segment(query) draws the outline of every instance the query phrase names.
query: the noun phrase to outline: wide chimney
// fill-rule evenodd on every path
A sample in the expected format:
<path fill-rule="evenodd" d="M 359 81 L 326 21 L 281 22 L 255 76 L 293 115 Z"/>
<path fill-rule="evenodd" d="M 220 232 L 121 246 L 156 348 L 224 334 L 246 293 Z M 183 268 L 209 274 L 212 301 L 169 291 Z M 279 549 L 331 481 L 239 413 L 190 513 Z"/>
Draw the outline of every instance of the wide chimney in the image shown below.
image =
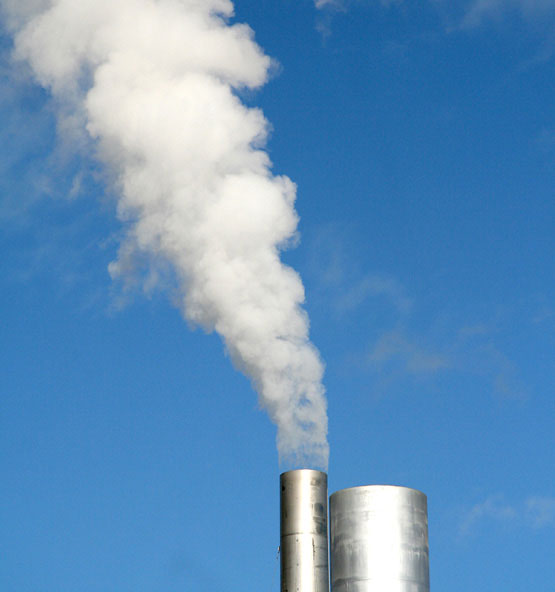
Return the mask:
<path fill-rule="evenodd" d="M 427 498 L 422 492 L 405 487 L 373 485 L 340 490 L 330 496 L 330 555 L 332 592 L 429 592 L 428 528 L 427 519 Z"/>
<path fill-rule="evenodd" d="M 328 539 L 327 516 L 328 501 L 327 490 L 327 474 L 316 470 L 302 469 L 282 473 L 280 479 L 280 516 L 281 592 L 329 592 L 328 559 Z"/>

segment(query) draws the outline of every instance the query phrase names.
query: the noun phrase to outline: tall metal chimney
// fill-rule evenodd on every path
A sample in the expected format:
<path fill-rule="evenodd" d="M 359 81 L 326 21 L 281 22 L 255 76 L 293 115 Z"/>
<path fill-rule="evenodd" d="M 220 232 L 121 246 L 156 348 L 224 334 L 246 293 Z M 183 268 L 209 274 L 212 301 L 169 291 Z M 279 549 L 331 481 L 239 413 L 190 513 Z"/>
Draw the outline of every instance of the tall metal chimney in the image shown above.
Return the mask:
<path fill-rule="evenodd" d="M 378 485 L 357 487 L 340 490 L 330 496 L 330 538 L 331 552 L 330 556 L 332 592 L 429 592 L 428 526 L 427 521 L 427 499 L 424 494 L 416 490 L 403 487 Z"/>
<path fill-rule="evenodd" d="M 280 477 L 280 515 L 281 592 L 329 592 L 327 506 L 327 474 L 316 470 L 302 469 L 283 473 Z"/>

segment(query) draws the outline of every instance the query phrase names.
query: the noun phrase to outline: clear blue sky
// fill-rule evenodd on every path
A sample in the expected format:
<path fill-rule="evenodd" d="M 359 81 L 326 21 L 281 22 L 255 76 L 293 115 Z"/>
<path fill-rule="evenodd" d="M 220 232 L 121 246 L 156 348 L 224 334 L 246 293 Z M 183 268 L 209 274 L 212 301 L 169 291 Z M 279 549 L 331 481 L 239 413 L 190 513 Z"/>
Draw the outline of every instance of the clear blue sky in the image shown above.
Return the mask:
<path fill-rule="evenodd" d="M 555 591 L 555 256 L 555 1 L 519 0 L 349 1 L 317 7 L 308 0 L 236 0 L 234 22 L 246 22 L 254 29 L 256 42 L 278 63 L 269 82 L 260 89 L 240 92 L 246 105 L 261 108 L 273 127 L 267 148 L 276 174 L 286 174 L 297 184 L 300 242 L 282 257 L 303 276 L 311 338 L 324 359 L 329 421 L 329 492 L 356 485 L 385 483 L 414 487 L 428 494 L 432 590 L 454 592 Z M 4 28 L 0 96 L 0 303 L 0 395 L 0 590 L 10 592 L 278 591 L 279 475 L 274 426 L 261 409 L 248 379 L 235 370 L 217 335 L 191 329 L 172 303 L 172 294 L 162 290 L 125 292 L 107 273 L 123 234 L 110 191 L 96 158 L 78 153 L 56 133 L 55 110 L 48 92 L 33 84 L 8 60 L 13 42 Z"/>

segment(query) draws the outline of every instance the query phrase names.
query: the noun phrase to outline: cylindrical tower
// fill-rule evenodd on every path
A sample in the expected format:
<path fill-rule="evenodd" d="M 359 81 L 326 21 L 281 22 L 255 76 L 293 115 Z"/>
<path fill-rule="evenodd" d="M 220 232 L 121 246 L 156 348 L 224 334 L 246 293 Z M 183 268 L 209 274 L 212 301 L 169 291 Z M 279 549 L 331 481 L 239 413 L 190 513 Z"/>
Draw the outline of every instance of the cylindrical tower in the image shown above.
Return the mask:
<path fill-rule="evenodd" d="M 280 478 L 280 515 L 281 592 L 329 592 L 328 561 L 327 496 L 327 474 L 319 471 L 306 469 L 284 472 Z"/>
<path fill-rule="evenodd" d="M 331 592 L 429 592 L 429 568 L 427 512 L 427 498 L 422 492 L 404 487 L 375 485 L 350 488 L 338 491 L 330 497 Z"/>

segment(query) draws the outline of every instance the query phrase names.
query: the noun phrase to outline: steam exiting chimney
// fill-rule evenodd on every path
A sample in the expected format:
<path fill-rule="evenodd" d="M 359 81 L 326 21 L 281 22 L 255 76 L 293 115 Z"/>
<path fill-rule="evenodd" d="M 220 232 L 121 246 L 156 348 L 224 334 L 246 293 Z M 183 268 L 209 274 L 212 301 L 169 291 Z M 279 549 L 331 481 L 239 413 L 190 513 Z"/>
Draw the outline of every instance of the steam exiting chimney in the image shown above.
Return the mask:
<path fill-rule="evenodd" d="M 330 496 L 330 548 L 331 592 L 424 592 L 429 592 L 429 561 L 427 515 L 427 498 L 422 492 L 404 487 L 375 485 L 342 489 Z M 283 473 L 280 479 L 281 497 L 281 592 L 330 592 L 328 572 L 327 483 L 327 475 L 319 471 L 303 469 Z"/>

